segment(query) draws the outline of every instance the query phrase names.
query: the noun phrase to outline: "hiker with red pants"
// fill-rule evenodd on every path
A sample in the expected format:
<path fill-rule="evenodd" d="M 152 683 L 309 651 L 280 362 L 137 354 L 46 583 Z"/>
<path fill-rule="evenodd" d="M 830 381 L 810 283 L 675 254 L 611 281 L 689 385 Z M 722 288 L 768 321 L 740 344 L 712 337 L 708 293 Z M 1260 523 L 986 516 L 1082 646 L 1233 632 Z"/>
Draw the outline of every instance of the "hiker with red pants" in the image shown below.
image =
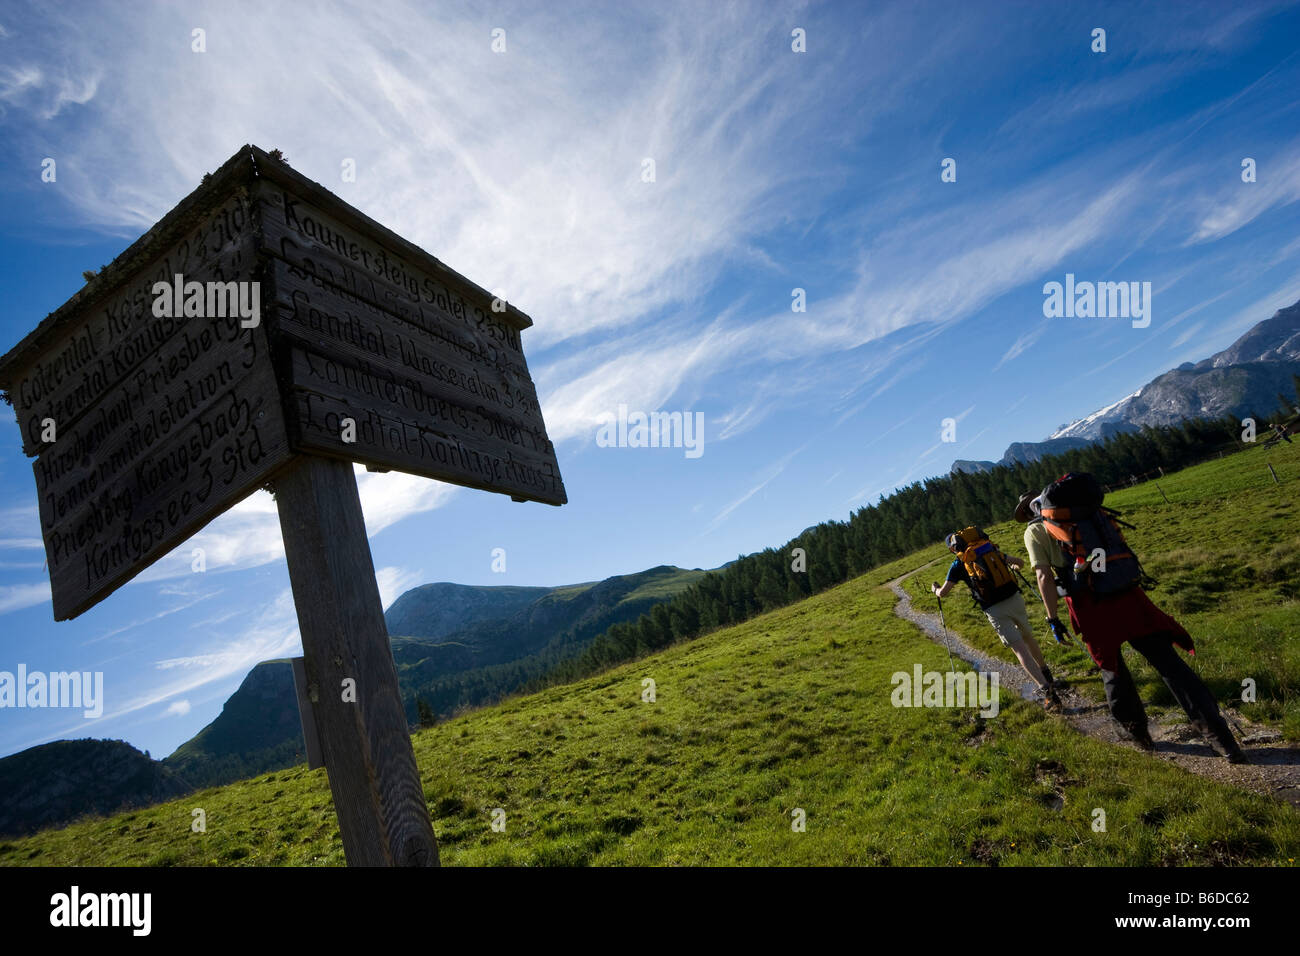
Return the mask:
<path fill-rule="evenodd" d="M 1146 711 L 1121 653 L 1126 641 L 1156 669 L 1197 730 L 1231 763 L 1249 762 L 1227 724 L 1211 691 L 1175 650 L 1175 645 L 1193 655 L 1195 646 L 1189 634 L 1177 621 L 1154 605 L 1143 589 L 1143 571 L 1119 531 L 1114 512 L 1102 507 L 1103 491 L 1091 474 L 1065 474 L 1035 497 L 1032 492 L 1021 495 L 1014 519 L 1028 525 L 1023 537 L 1051 630 L 1060 642 L 1069 636 L 1058 616 L 1058 581 L 1063 588 L 1072 628 L 1078 633 L 1101 672 L 1108 706 L 1112 715 L 1143 750 L 1154 751 Z"/>

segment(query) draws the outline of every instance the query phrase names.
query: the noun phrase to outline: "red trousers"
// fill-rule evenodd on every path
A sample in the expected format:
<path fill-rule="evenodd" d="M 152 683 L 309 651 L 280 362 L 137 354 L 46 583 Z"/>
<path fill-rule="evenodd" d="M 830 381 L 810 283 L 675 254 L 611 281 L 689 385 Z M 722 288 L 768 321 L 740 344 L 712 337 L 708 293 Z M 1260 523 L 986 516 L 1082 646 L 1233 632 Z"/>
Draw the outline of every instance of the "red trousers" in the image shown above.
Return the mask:
<path fill-rule="evenodd" d="M 1165 635 L 1190 654 L 1195 652 L 1191 636 L 1177 621 L 1154 605 L 1139 586 L 1121 594 L 1099 599 L 1087 591 L 1066 599 L 1072 626 L 1081 637 L 1090 654 L 1099 667 L 1108 671 L 1118 671 L 1121 645 L 1128 640 L 1154 635 Z"/>

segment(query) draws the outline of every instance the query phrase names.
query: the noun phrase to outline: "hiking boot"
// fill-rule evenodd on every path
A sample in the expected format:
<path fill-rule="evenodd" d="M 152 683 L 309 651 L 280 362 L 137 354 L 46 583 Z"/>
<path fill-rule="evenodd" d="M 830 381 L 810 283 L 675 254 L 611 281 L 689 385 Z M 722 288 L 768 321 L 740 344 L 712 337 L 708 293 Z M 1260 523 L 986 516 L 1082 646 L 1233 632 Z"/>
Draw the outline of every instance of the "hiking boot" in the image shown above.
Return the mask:
<path fill-rule="evenodd" d="M 1214 750 L 1233 764 L 1248 764 L 1250 760 L 1230 732 L 1226 740 L 1212 736 L 1208 738 L 1211 742 Z"/>
<path fill-rule="evenodd" d="M 1042 667 L 1042 672 L 1048 688 L 1056 690 L 1066 689 L 1069 684 L 1065 681 L 1054 677 L 1050 667 L 1046 665 Z"/>
<path fill-rule="evenodd" d="M 1192 721 L 1194 728 L 1201 732 L 1206 740 L 1217 754 L 1226 758 L 1230 764 L 1246 764 L 1250 762 L 1231 731 L 1224 722 L 1220 721 L 1222 725 L 1216 732 L 1207 721 Z"/>
<path fill-rule="evenodd" d="M 1140 749 L 1147 752 L 1155 752 L 1156 748 L 1147 726 L 1134 724 L 1124 724 L 1124 728 L 1131 736 Z"/>
<path fill-rule="evenodd" d="M 1044 707 L 1047 712 L 1055 714 L 1059 714 L 1063 712 L 1064 708 L 1062 703 L 1054 688 L 1050 684 L 1044 691 Z"/>

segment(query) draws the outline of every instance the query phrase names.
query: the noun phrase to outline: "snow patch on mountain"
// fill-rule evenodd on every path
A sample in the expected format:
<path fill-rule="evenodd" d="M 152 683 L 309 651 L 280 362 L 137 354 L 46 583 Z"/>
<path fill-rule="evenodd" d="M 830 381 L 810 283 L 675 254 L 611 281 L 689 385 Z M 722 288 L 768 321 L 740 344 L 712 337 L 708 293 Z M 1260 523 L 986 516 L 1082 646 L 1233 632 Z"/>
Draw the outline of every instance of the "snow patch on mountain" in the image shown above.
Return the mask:
<path fill-rule="evenodd" d="M 1049 436 L 1048 440 L 1068 437 L 1085 438 L 1098 438 L 1100 425 L 1106 422 L 1123 420 L 1124 414 L 1129 403 L 1140 395 L 1143 389 L 1138 390 L 1084 418 L 1062 426 Z"/>

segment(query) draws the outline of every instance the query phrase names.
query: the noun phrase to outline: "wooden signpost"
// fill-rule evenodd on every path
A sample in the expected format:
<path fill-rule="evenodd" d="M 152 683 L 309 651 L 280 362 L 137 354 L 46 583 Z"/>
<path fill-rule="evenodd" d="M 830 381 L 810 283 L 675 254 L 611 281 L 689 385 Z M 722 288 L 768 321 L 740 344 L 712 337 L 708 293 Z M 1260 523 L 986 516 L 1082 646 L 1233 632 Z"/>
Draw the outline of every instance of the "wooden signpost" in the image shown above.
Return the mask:
<path fill-rule="evenodd" d="M 89 609 L 259 487 L 274 489 L 304 651 L 301 672 L 350 865 L 437 865 L 437 849 L 411 746 L 351 462 L 409 473 L 559 506 L 567 499 L 519 339 L 532 320 L 256 147 L 246 146 L 0 360 L 0 386 L 15 409 L 25 450 L 33 462 L 56 621 L 70 619 Z"/>

